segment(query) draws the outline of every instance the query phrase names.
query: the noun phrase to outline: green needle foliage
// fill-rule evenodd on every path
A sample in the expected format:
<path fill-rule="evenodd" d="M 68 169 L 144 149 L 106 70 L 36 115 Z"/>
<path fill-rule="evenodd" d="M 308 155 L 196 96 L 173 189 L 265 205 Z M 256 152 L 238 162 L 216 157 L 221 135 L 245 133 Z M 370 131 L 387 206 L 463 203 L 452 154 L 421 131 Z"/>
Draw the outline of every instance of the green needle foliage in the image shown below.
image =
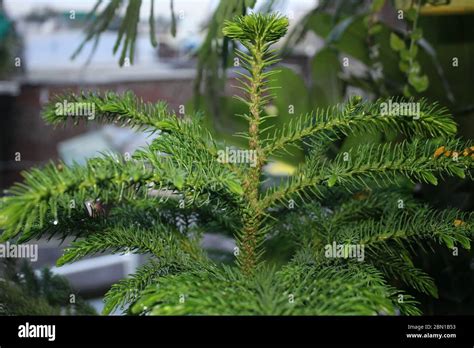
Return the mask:
<path fill-rule="evenodd" d="M 271 47 L 287 32 L 288 20 L 278 15 L 250 14 L 224 23 L 223 34 L 242 43 L 242 50 L 235 50 L 244 70 L 238 72 L 243 93 L 235 97 L 247 105 L 248 132 L 235 135 L 248 139 L 248 151 L 255 154 L 255 161 L 222 160 L 221 152 L 230 149 L 215 141 L 207 131 L 199 114 L 180 117 L 168 110 L 165 103 L 146 104 L 131 94 L 67 94 L 59 96 L 44 109 L 44 118 L 51 124 L 62 124 L 72 117 L 56 113 L 56 103 L 66 102 L 93 105 L 94 121 L 116 123 L 160 134 L 148 147 L 142 148 L 131 157 L 108 155 L 90 160 L 85 166 L 54 164 L 24 173 L 25 182 L 14 185 L 0 202 L 0 226 L 3 240 L 25 241 L 42 237 L 77 237 L 57 263 L 61 265 L 101 252 L 148 254 L 151 260 L 129 277 L 112 286 L 105 298 L 105 314 L 119 308 L 133 314 L 229 314 L 334 315 L 421 314 L 416 301 L 406 290 L 438 296 L 434 280 L 412 261 L 414 254 L 430 251 L 433 243 L 442 244 L 456 252 L 458 247 L 469 249 L 473 230 L 473 215 L 454 210 L 438 211 L 416 201 L 407 188 L 413 183 L 437 184 L 440 178 L 454 176 L 467 180 L 472 178 L 474 146 L 454 138 L 457 127 L 446 109 L 425 100 L 400 99 L 369 101 L 353 98 L 345 104 L 299 116 L 281 128 L 271 129 L 265 125 L 268 118 L 262 111 L 272 98 L 271 76 L 279 72 L 270 68 L 278 61 L 278 53 Z M 325 154 L 334 141 L 355 133 L 395 130 L 404 135 L 404 140 L 383 145 L 365 145 L 331 158 Z M 263 168 L 282 152 L 305 143 L 311 150 L 293 175 L 279 181 L 268 180 Z M 226 265 L 213 259 L 201 246 L 203 233 L 220 232 L 235 239 L 234 262 Z M 416 115 L 404 110 L 395 115 L 382 111 L 386 102 L 418 104 L 419 110 Z M 333 244 L 342 250 L 341 254 L 327 254 Z M 351 245 L 360 249 L 357 255 L 349 253 Z"/>

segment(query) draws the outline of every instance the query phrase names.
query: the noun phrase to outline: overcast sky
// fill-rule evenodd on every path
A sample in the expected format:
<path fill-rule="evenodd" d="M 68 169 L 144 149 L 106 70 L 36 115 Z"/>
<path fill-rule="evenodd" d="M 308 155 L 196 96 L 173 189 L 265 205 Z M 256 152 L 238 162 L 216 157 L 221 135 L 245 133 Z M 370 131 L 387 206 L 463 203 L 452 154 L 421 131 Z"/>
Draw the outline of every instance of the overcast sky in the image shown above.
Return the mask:
<path fill-rule="evenodd" d="M 219 3 L 219 0 L 174 0 L 174 9 L 175 13 L 178 17 L 178 39 L 191 38 L 195 36 Z M 50 8 L 61 11 L 68 12 L 72 10 L 88 12 L 95 6 L 97 0 L 4 0 L 4 4 L 8 15 L 14 19 L 21 17 L 36 10 L 40 10 L 46 8 Z M 290 16 L 290 20 L 298 20 L 298 18 L 314 7 L 318 0 L 277 0 L 277 10 Z M 155 18 L 159 16 L 169 19 L 171 14 L 170 7 L 170 0 L 155 0 Z M 151 0 L 142 0 L 141 13 L 142 20 L 147 20 L 149 15 Z M 256 8 L 258 9 L 263 3 L 270 0 L 257 0 Z M 105 7 L 108 1 L 103 1 L 101 8 Z M 121 10 L 125 11 L 125 7 Z"/>
<path fill-rule="evenodd" d="M 5 0 L 4 2 L 9 15 L 15 17 L 23 15 L 30 12 L 32 9 L 48 7 L 60 10 L 69 11 L 73 9 L 87 12 L 92 9 L 96 2 L 96 0 Z M 214 0 L 176 0 L 174 4 L 175 11 L 185 10 L 196 15 L 202 15 L 208 12 Z M 155 1 L 155 13 L 162 13 L 165 15 L 170 14 L 169 1 L 157 0 L 159 1 Z M 150 0 L 143 0 L 143 4 L 141 7 L 141 13 L 142 17 L 146 18 L 149 12 L 150 6 Z"/>
<path fill-rule="evenodd" d="M 9 15 L 13 17 L 18 17 L 30 12 L 33 9 L 47 7 L 68 11 L 72 9 L 86 11 L 91 10 L 97 0 L 5 0 L 4 3 Z M 192 16 L 196 20 L 208 15 L 218 2 L 218 0 L 174 0 L 174 7 L 176 12 L 184 11 L 184 14 Z M 296 12 L 305 10 L 313 7 L 317 0 L 285 0 L 281 3 L 286 3 L 284 10 L 292 9 Z M 155 9 L 156 13 L 163 13 L 166 17 L 170 12 L 169 8 L 170 2 L 167 0 L 157 0 L 155 3 Z M 146 19 L 150 6 L 150 0 L 143 0 L 141 15 Z M 257 5 L 262 3 L 269 0 L 258 0 Z"/>

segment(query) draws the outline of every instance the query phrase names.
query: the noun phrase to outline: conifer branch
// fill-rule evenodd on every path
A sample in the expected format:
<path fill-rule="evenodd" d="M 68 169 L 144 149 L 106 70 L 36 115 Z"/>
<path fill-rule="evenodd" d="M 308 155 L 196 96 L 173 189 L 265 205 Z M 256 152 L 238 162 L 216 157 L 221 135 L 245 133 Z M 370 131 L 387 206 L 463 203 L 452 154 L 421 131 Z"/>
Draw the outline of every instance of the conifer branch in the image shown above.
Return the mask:
<path fill-rule="evenodd" d="M 404 243 L 421 245 L 423 241 L 432 241 L 446 245 L 451 250 L 457 243 L 467 249 L 470 249 L 470 239 L 473 233 L 473 223 L 474 215 L 453 210 L 436 211 L 425 206 L 413 211 L 407 212 L 402 209 L 398 212 L 393 212 L 374 219 L 363 220 L 352 225 L 344 227 L 334 232 L 332 238 L 346 242 L 350 244 L 351 242 L 365 245 L 370 249 L 373 243 L 376 248 L 382 247 L 390 248 L 390 244 L 386 243 L 396 242 L 396 248 L 401 248 Z"/>
<path fill-rule="evenodd" d="M 176 131 L 180 120 L 175 114 L 169 111 L 166 103 L 161 101 L 157 103 L 145 103 L 131 92 L 127 92 L 122 95 L 112 92 L 108 92 L 102 95 L 92 92 L 82 92 L 81 94 L 67 93 L 56 95 L 53 100 L 47 103 L 43 111 L 43 117 L 48 124 L 57 125 L 72 119 L 76 125 L 81 120 L 88 121 L 93 120 L 97 122 L 120 124 L 129 126 L 136 129 L 145 129 L 153 131 L 161 130 L 164 131 Z"/>
<path fill-rule="evenodd" d="M 436 156 L 436 152 L 440 147 L 440 142 L 435 142 L 415 140 L 411 143 L 404 141 L 399 144 L 369 145 L 364 145 L 350 151 L 346 154 L 340 154 L 332 161 L 326 161 L 322 166 L 319 158 L 313 162 L 311 158 L 299 168 L 295 176 L 290 178 L 283 187 L 269 190 L 263 199 L 265 207 L 269 207 L 290 197 L 295 195 L 301 198 L 305 195 L 312 194 L 321 197 L 323 190 L 321 186 L 330 188 L 336 185 L 349 189 L 359 189 L 368 187 L 368 182 L 382 187 L 388 183 L 395 184 L 397 179 L 401 176 L 408 178 L 413 182 L 423 182 L 437 185 L 436 175 L 440 176 L 447 175 L 463 178 L 474 169 L 474 161 L 470 155 L 462 156 L 463 149 L 469 148 L 471 144 L 453 140 L 447 142 L 442 148 L 449 148 L 451 157 L 441 156 Z M 460 154 L 453 160 L 452 153 Z"/>
<path fill-rule="evenodd" d="M 76 261 L 84 257 L 106 252 L 119 253 L 134 253 L 145 254 L 149 253 L 158 258 L 168 258 L 172 255 L 179 255 L 182 251 L 181 239 L 184 237 L 178 235 L 176 231 L 173 232 L 174 226 L 155 225 L 153 229 L 142 229 L 131 226 L 111 226 L 100 232 L 92 234 L 81 240 L 73 242 L 69 248 L 65 249 L 63 256 L 57 260 L 57 265 L 59 266 Z"/>
<path fill-rule="evenodd" d="M 256 14 L 252 16 L 240 16 L 231 21 L 225 21 L 223 31 L 227 37 L 238 40 L 242 43 L 249 53 L 238 51 L 238 55 L 242 61 L 242 65 L 248 73 L 248 77 L 244 76 L 247 80 L 242 84 L 242 88 L 247 94 L 247 99 L 241 100 L 250 108 L 248 117 L 249 123 L 248 137 L 250 150 L 255 151 L 257 158 L 256 165 L 248 171 L 248 175 L 243 185 L 247 202 L 247 206 L 243 212 L 244 225 L 239 237 L 240 252 L 238 262 L 244 273 L 249 274 L 254 272 L 260 254 L 257 249 L 261 243 L 264 234 L 261 228 L 264 216 L 259 203 L 260 189 L 260 178 L 265 160 L 265 156 L 260 143 L 260 126 L 263 121 L 261 114 L 263 108 L 268 101 L 269 96 L 264 94 L 269 89 L 265 88 L 268 77 L 275 72 L 265 72 L 264 69 L 278 61 L 270 50 L 271 44 L 285 35 L 288 25 L 288 19 L 275 15 L 264 15 Z"/>
<path fill-rule="evenodd" d="M 396 296 L 401 293 L 386 284 L 380 272 L 369 265 L 342 264 L 338 265 L 330 264 L 316 266 L 310 263 L 293 262 L 279 271 L 269 270 L 262 270 L 250 278 L 228 267 L 219 268 L 203 271 L 186 272 L 172 276 L 167 276 L 157 279 L 158 286 L 150 286 L 143 292 L 143 296 L 132 306 L 132 313 L 148 313 L 154 315 L 165 315 L 173 312 L 182 315 L 204 314 L 208 315 L 238 313 L 242 315 L 289 315 L 293 314 L 306 315 L 363 315 L 394 314 L 399 306 L 405 314 L 419 314 L 410 296 L 406 294 L 404 304 L 396 304 Z M 226 300 L 222 301 L 221 293 L 226 292 Z M 184 299 L 176 298 L 176 294 L 183 294 Z"/>
<path fill-rule="evenodd" d="M 149 149 L 154 153 L 160 153 L 168 155 L 170 160 L 177 166 L 181 168 L 185 168 L 191 175 L 203 179 L 203 183 L 195 186 L 199 187 L 203 185 L 217 189 L 219 187 L 224 187 L 236 196 L 241 196 L 243 193 L 242 182 L 244 177 L 242 170 L 233 163 L 220 163 L 218 160 L 218 149 L 214 141 L 208 132 L 204 131 L 200 125 L 191 123 L 179 124 L 180 132 L 164 134 L 153 141 Z M 147 158 L 152 161 L 156 161 L 156 157 L 153 153 L 151 158 L 149 150 L 143 157 L 140 152 L 137 156 Z"/>
<path fill-rule="evenodd" d="M 147 183 L 162 183 L 161 173 L 155 172 L 143 164 L 132 161 L 127 161 L 118 156 L 113 156 L 94 159 L 89 161 L 86 166 L 75 165 L 68 167 L 60 163 L 58 165 L 50 164 L 41 170 L 36 168 L 24 173 L 25 181 L 15 185 L 7 192 L 11 195 L 2 198 L 0 208 L 0 227 L 5 230 L 2 236 L 2 240 L 6 240 L 15 236 L 19 233 L 27 234 L 33 226 L 37 225 L 41 228 L 49 224 L 60 224 L 58 217 L 58 210 L 64 210 L 70 212 L 77 206 L 82 206 L 87 200 L 100 198 L 103 203 L 120 200 L 135 195 L 139 192 L 146 194 Z M 52 221 L 46 221 L 46 217 L 52 217 Z"/>
<path fill-rule="evenodd" d="M 135 273 L 113 285 L 104 298 L 105 305 L 102 314 L 107 315 L 118 308 L 125 310 L 125 305 L 134 303 L 139 298 L 141 293 L 145 288 L 153 283 L 158 277 L 175 274 L 185 269 L 182 265 L 173 263 L 172 262 L 168 263 L 162 261 L 158 262 L 153 260 L 138 269 Z"/>
<path fill-rule="evenodd" d="M 119 124 L 137 129 L 155 132 L 160 131 L 164 132 L 154 142 L 150 149 L 176 155 L 191 155 L 185 151 L 192 151 L 195 160 L 202 161 L 202 166 L 208 166 L 210 161 L 215 166 L 218 155 L 218 150 L 214 140 L 208 131 L 201 124 L 203 119 L 199 114 L 192 117 L 179 118 L 175 114 L 170 112 L 165 102 L 151 103 L 145 103 L 130 92 L 120 95 L 110 92 L 103 95 L 95 94 L 90 92 L 79 95 L 69 94 L 57 95 L 53 101 L 48 103 L 43 113 L 46 121 L 54 125 L 62 123 L 69 119 L 73 119 L 76 124 L 81 120 L 89 121 L 89 119 L 99 122 Z M 242 176 L 241 172 L 232 162 L 219 165 L 233 172 L 235 177 L 240 180 Z M 79 117 L 85 115 L 76 115 L 77 108 L 83 111 L 91 111 L 92 115 L 88 117 Z M 229 178 L 231 190 L 239 190 L 238 184 Z M 227 179 L 220 177 L 224 183 Z M 174 136 L 166 138 L 166 134 Z M 221 167 L 220 172 L 225 169 Z M 172 145 L 173 141 L 178 142 Z M 163 146 L 167 148 L 162 150 Z"/>
<path fill-rule="evenodd" d="M 317 110 L 313 113 L 302 115 L 294 119 L 266 138 L 264 151 L 268 157 L 290 145 L 297 146 L 299 141 L 311 142 L 313 144 L 319 142 L 331 142 L 350 134 L 358 133 L 387 132 L 396 131 L 410 135 L 437 137 L 453 136 L 456 132 L 456 125 L 446 108 L 441 107 L 436 103 L 430 104 L 425 100 L 392 99 L 390 100 L 380 99 L 374 102 L 364 101 L 354 98 L 345 105 L 336 105 L 323 110 Z M 409 103 L 419 106 L 419 113 L 410 114 L 405 111 L 395 116 L 388 112 L 386 114 L 382 112 L 383 108 L 388 102 L 398 105 Z"/>
<path fill-rule="evenodd" d="M 114 156 L 93 159 L 89 161 L 86 166 L 75 165 L 71 167 L 67 167 L 62 164 L 55 165 L 51 164 L 41 170 L 35 169 L 24 173 L 25 182 L 16 184 L 7 192 L 11 195 L 2 198 L 0 205 L 0 227 L 5 230 L 2 236 L 3 241 L 12 238 L 20 233 L 27 235 L 35 226 L 41 229 L 49 224 L 57 225 L 61 223 L 58 219 L 59 211 L 67 211 L 69 216 L 76 206 L 81 206 L 90 200 L 100 199 L 102 203 L 109 204 L 133 197 L 141 197 L 146 198 L 151 188 L 156 190 L 167 189 L 179 192 L 188 192 L 193 195 L 187 197 L 192 200 L 204 191 L 222 188 L 222 184 L 215 182 L 206 182 L 206 178 L 199 177 L 199 173 L 193 172 L 187 175 L 183 168 L 172 166 L 166 159 L 155 154 L 148 153 L 149 162 L 132 160 L 128 161 L 119 156 Z M 45 221 L 50 217 L 52 221 Z M 232 191 L 233 186 L 229 186 Z"/>
<path fill-rule="evenodd" d="M 380 250 L 381 252 L 375 251 L 377 252 L 371 251 L 369 256 L 370 262 L 386 276 L 392 279 L 398 280 L 416 290 L 422 293 L 438 298 L 438 289 L 433 279 L 424 271 L 414 266 L 410 258 L 406 253 L 400 252 L 387 253 Z"/>
<path fill-rule="evenodd" d="M 423 206 L 415 200 L 407 189 L 391 189 L 364 190 L 354 193 L 350 198 L 338 203 L 338 205 L 334 207 L 334 211 L 331 215 L 331 225 L 336 226 L 349 225 L 357 221 L 369 218 L 375 218 L 395 209 L 404 209 L 404 211 L 413 211 Z"/>

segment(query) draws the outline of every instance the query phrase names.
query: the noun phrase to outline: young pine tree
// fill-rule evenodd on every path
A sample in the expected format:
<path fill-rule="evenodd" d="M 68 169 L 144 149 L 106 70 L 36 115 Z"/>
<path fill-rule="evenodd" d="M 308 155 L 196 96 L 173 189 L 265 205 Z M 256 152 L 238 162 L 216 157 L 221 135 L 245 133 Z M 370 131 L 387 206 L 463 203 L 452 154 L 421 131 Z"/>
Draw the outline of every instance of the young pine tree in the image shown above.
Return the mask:
<path fill-rule="evenodd" d="M 256 155 L 254 163 L 237 163 L 219 160 L 224 147 L 216 142 L 205 128 L 200 115 L 180 117 L 169 111 L 164 103 L 146 104 L 129 93 L 124 95 L 83 93 L 59 96 L 44 109 L 45 120 L 56 126 L 68 118 L 56 112 L 56 102 L 94 104 L 96 121 L 120 123 L 160 134 L 149 146 L 136 152 L 130 160 L 115 154 L 89 160 L 85 166 L 54 164 L 24 173 L 25 181 L 12 187 L 1 202 L 0 219 L 3 240 L 15 240 L 20 243 L 46 236 L 77 237 L 57 263 L 61 265 L 101 252 L 133 252 L 151 255 L 150 261 L 129 277 L 112 286 L 105 299 L 105 314 L 119 307 L 130 313 L 143 314 L 293 314 L 323 315 L 421 313 L 414 298 L 401 288 L 438 296 L 434 281 L 412 262 L 413 255 L 433 243 L 445 244 L 448 248 L 469 247 L 472 230 L 472 215 L 454 210 L 436 211 L 411 198 L 406 182 L 437 184 L 437 177 L 452 175 L 472 178 L 473 157 L 471 145 L 453 139 L 457 127 L 444 108 L 420 100 L 418 115 L 405 113 L 395 116 L 382 112 L 384 100 L 372 102 L 354 98 L 347 103 L 297 117 L 281 129 L 267 129 L 264 108 L 272 98 L 269 78 L 278 72 L 270 68 L 279 58 L 271 46 L 287 32 L 288 20 L 277 15 L 251 14 L 225 23 L 224 34 L 242 44 L 243 49 L 235 52 L 246 72 L 238 72 L 244 94 L 236 97 L 247 105 L 248 132 L 238 135 L 248 139 L 248 151 Z M 387 130 L 403 133 L 406 139 L 395 144 L 366 145 L 330 159 L 326 154 L 327 147 L 348 134 Z M 304 146 L 308 149 L 305 161 L 285 180 L 269 183 L 262 168 L 290 146 Z M 200 246 L 203 233 L 216 230 L 236 238 L 235 261 L 231 265 L 215 262 Z"/>

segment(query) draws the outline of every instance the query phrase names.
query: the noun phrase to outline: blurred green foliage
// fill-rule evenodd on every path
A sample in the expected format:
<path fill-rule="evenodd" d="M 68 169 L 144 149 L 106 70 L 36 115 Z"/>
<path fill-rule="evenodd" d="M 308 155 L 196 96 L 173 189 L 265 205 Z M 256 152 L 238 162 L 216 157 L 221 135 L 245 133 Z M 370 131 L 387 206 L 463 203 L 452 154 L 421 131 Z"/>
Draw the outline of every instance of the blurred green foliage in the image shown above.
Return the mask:
<path fill-rule="evenodd" d="M 15 259 L 3 259 L 0 275 L 0 315 L 92 315 L 96 314 L 95 310 L 81 298 L 75 294 L 66 279 L 58 275 L 53 274 L 50 270 L 46 268 L 42 270 L 40 275 L 36 273 L 29 264 L 25 261 L 19 266 Z"/>

